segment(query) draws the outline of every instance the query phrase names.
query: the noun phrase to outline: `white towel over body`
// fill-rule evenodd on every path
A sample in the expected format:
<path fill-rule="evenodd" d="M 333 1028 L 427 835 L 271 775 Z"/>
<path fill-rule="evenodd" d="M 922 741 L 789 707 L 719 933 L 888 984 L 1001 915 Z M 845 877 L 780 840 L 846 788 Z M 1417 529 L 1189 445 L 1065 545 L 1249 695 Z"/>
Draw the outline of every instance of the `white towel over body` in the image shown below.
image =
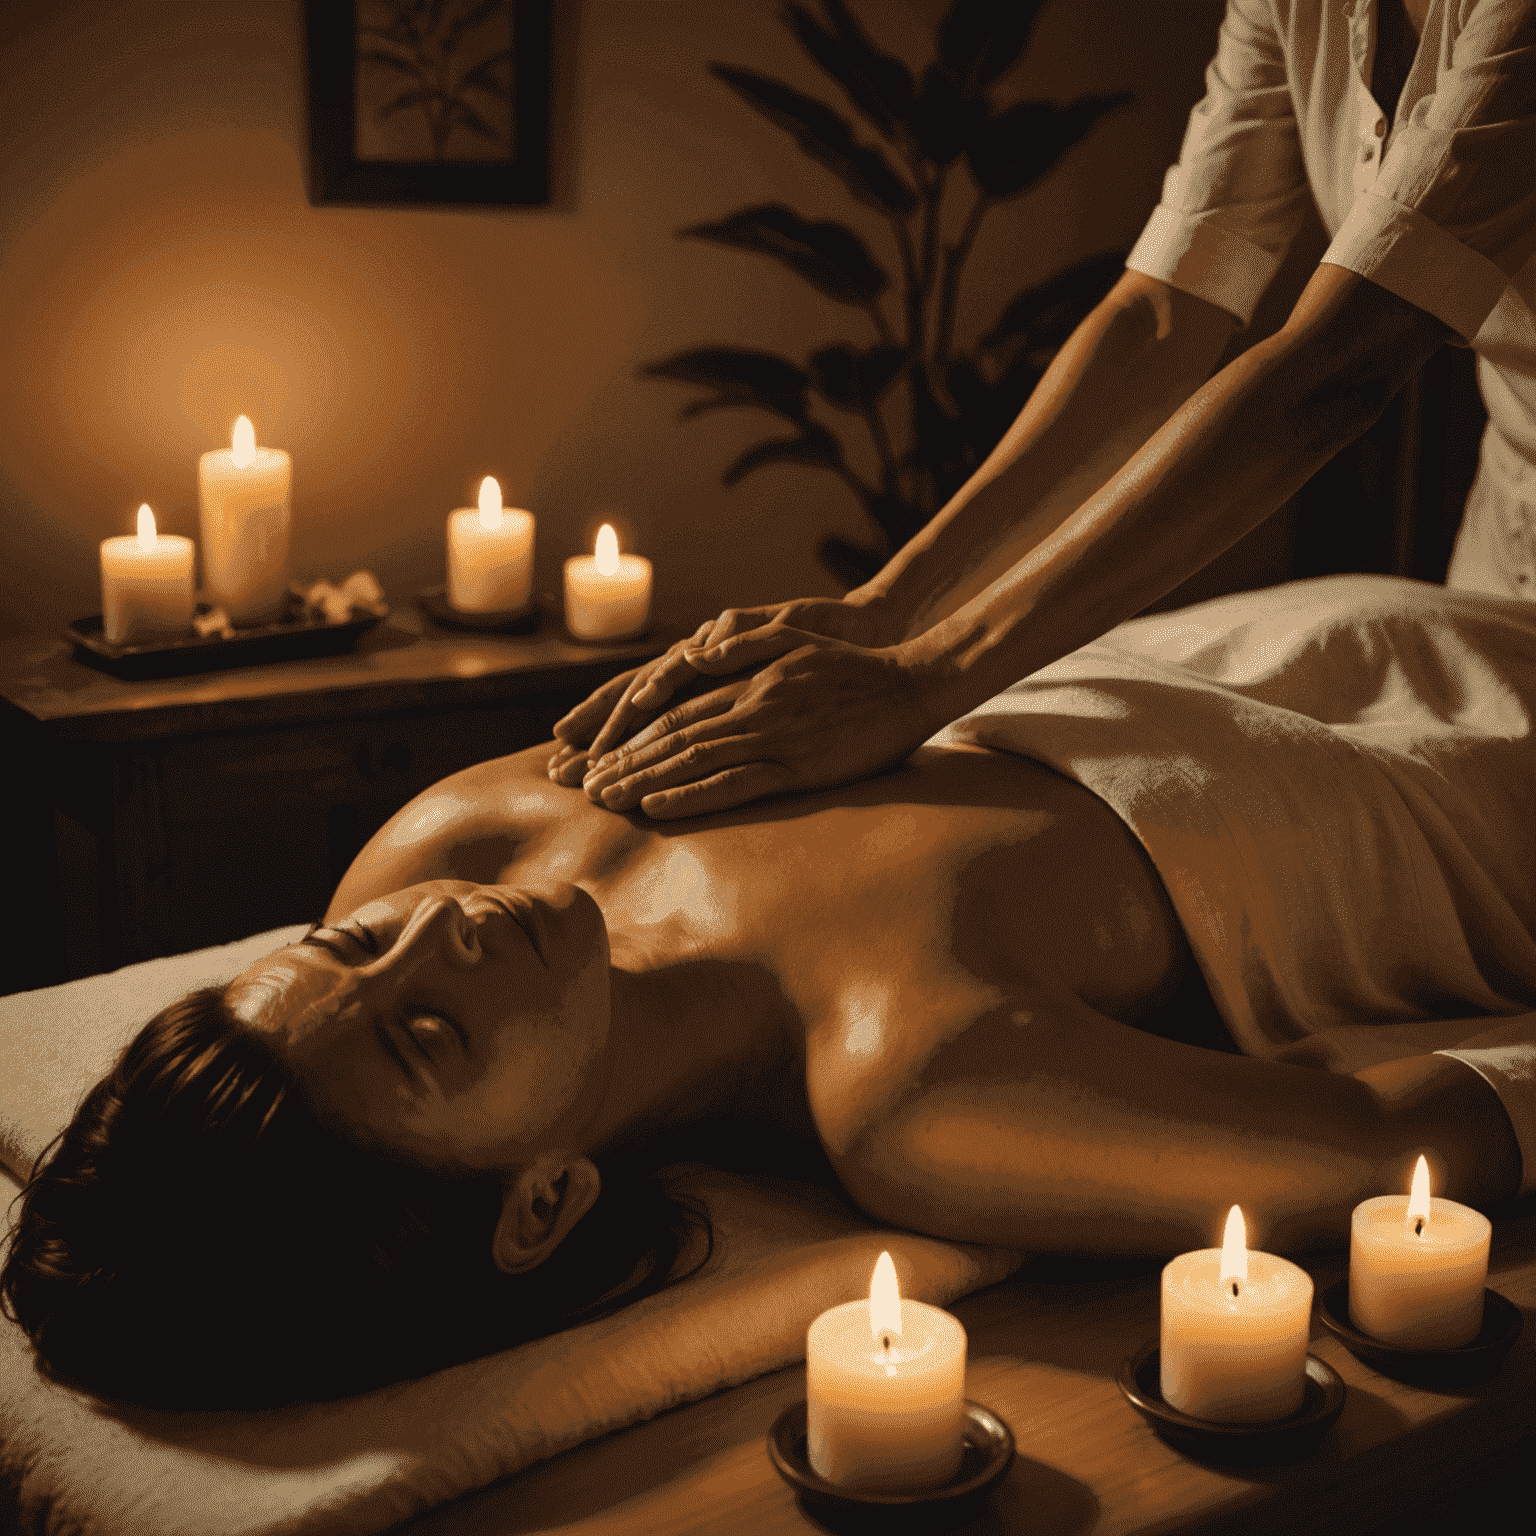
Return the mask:
<path fill-rule="evenodd" d="M 1372 1062 L 1451 1047 L 1500 1091 L 1523 1147 L 1525 1188 L 1536 1183 L 1536 1017 L 1536 959 L 1536 603 L 1456 591 L 1399 578 L 1350 576 L 1304 581 L 1132 621 L 1007 690 L 936 736 L 1030 756 L 1079 782 L 1112 806 L 1143 844 L 1161 876 L 1228 1028 L 1244 1053 L 1349 1071 Z"/>

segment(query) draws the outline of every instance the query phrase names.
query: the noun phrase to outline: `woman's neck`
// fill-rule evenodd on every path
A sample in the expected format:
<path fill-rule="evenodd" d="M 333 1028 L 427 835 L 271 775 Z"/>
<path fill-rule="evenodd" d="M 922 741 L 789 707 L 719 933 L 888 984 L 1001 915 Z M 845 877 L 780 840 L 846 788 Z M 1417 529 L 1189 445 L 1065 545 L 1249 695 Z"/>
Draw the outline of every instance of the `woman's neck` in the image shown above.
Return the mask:
<path fill-rule="evenodd" d="M 590 1155 L 712 1117 L 750 1116 L 764 1090 L 773 1087 L 795 1064 L 793 1013 L 767 972 L 748 963 L 728 961 L 698 953 L 665 924 L 654 927 L 610 934 L 612 1012 L 604 1066 L 606 1090 L 588 1137 Z"/>

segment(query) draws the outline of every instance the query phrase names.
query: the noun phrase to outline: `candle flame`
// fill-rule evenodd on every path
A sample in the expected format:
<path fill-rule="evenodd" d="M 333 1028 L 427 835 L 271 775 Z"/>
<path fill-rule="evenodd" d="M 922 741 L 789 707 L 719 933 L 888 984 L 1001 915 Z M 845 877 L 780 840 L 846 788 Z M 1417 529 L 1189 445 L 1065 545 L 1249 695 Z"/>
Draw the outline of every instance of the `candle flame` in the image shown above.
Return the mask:
<path fill-rule="evenodd" d="M 498 481 L 493 477 L 487 476 L 482 480 L 479 492 L 479 520 L 482 528 L 491 531 L 501 526 L 503 520 L 502 495 Z"/>
<path fill-rule="evenodd" d="M 1248 1271 L 1245 1223 L 1239 1207 L 1235 1204 L 1229 1213 L 1226 1223 L 1221 1257 L 1220 1280 L 1223 1286 L 1232 1283 L 1233 1293 L 1237 1294 L 1240 1283 L 1248 1280 Z"/>
<path fill-rule="evenodd" d="M 243 468 L 251 465 L 254 461 L 256 449 L 254 429 L 249 419 L 242 414 L 234 425 L 232 435 L 232 456 L 235 467 Z"/>
<path fill-rule="evenodd" d="M 1431 1205 L 1428 1167 L 1426 1158 L 1420 1154 L 1415 1168 L 1406 1215 L 1409 1225 L 1416 1225 L 1416 1233 L 1421 1234 L 1424 1222 L 1431 1216 Z"/>
<path fill-rule="evenodd" d="M 155 519 L 149 504 L 140 504 L 137 515 L 137 536 L 140 547 L 146 551 L 153 551 L 156 542 L 157 532 Z"/>
<path fill-rule="evenodd" d="M 882 1252 L 873 1271 L 870 1289 L 870 1320 L 872 1336 L 878 1341 L 883 1333 L 900 1336 L 902 1331 L 899 1287 L 893 1262 L 888 1252 Z"/>
<path fill-rule="evenodd" d="M 596 570 L 603 576 L 612 576 L 618 572 L 620 564 L 617 537 L 615 531 L 611 525 L 604 523 L 600 529 L 596 538 L 595 551 Z"/>

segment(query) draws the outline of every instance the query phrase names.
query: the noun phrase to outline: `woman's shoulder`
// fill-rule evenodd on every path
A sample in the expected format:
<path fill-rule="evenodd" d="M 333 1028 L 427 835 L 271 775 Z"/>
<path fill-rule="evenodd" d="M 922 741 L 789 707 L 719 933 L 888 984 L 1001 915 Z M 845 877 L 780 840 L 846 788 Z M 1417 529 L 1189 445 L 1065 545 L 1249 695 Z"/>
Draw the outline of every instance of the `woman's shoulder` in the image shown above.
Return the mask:
<path fill-rule="evenodd" d="M 377 897 L 428 880 L 449 878 L 494 883 L 552 824 L 571 811 L 574 792 L 551 783 L 545 768 L 550 748 L 546 745 L 482 762 L 438 781 L 412 799 L 375 833 L 350 866 L 333 899 L 328 916 L 338 917 Z"/>

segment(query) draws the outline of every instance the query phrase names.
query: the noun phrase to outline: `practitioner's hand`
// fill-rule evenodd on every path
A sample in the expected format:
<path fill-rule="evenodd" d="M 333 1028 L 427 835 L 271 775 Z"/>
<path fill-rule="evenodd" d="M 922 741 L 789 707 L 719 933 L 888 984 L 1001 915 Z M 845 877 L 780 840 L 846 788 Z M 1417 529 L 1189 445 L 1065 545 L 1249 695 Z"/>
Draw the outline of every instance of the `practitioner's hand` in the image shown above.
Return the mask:
<path fill-rule="evenodd" d="M 620 749 L 598 757 L 582 785 L 591 800 L 617 812 L 638 810 L 655 819 L 673 819 L 729 809 L 766 795 L 806 791 L 860 779 L 900 763 L 942 723 L 925 708 L 915 676 L 896 647 L 864 648 L 774 621 L 687 655 L 690 669 L 706 674 L 752 672 L 667 710 Z"/>
<path fill-rule="evenodd" d="M 570 788 L 580 784 L 587 773 L 597 737 L 611 735 L 606 729 L 609 720 L 644 723 L 652 717 L 654 709 L 642 719 L 633 697 L 646 689 L 653 677 L 664 677 L 665 697 L 669 698 L 690 679 L 697 682 L 698 675 L 681 660 L 685 650 L 702 644 L 717 622 L 711 618 L 685 640 L 674 643 L 660 658 L 611 678 L 554 725 L 554 734 L 561 744 L 548 762 L 549 777 Z"/>
<path fill-rule="evenodd" d="M 555 725 L 554 732 L 562 744 L 548 763 L 550 777 L 569 787 L 582 782 L 591 764 L 653 721 L 669 705 L 698 694 L 710 681 L 755 663 L 728 659 L 735 653 L 724 642 L 774 623 L 868 647 L 877 647 L 899 640 L 898 619 L 878 595 L 860 590 L 843 599 L 803 599 L 727 611 L 701 625 L 693 635 L 673 645 L 661 658 L 612 678 Z M 696 668 L 689 659 L 712 647 L 721 646 L 723 663 Z"/>

